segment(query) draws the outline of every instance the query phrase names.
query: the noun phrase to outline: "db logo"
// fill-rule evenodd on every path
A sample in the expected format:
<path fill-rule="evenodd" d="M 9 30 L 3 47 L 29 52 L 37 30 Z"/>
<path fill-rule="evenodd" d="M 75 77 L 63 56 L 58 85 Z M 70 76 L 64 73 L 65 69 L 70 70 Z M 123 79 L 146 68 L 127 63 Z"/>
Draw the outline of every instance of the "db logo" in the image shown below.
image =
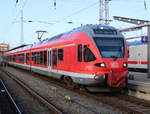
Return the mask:
<path fill-rule="evenodd" d="M 112 62 L 111 64 L 111 68 L 118 68 L 118 66 L 119 66 L 117 62 Z"/>

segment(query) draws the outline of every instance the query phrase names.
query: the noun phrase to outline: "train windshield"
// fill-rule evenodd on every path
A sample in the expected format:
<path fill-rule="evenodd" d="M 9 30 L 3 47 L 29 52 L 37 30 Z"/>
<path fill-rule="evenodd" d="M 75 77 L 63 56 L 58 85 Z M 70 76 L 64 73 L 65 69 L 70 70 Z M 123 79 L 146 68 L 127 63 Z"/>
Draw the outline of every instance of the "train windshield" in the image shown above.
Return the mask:
<path fill-rule="evenodd" d="M 124 43 L 124 39 L 122 38 L 105 38 L 95 37 L 94 39 L 97 46 L 103 58 L 123 58 L 124 56 L 125 48 Z"/>

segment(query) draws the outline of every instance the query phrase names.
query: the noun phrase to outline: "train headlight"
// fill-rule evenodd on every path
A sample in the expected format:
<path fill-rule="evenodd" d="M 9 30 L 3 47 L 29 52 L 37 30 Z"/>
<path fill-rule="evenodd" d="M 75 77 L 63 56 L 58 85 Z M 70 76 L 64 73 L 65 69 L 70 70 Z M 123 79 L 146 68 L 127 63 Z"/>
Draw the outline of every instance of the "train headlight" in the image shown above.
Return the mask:
<path fill-rule="evenodd" d="M 126 62 L 123 63 L 123 68 L 127 68 L 128 67 L 128 63 Z"/>
<path fill-rule="evenodd" d="M 96 63 L 95 66 L 103 68 L 107 68 L 106 67 L 105 63 Z"/>

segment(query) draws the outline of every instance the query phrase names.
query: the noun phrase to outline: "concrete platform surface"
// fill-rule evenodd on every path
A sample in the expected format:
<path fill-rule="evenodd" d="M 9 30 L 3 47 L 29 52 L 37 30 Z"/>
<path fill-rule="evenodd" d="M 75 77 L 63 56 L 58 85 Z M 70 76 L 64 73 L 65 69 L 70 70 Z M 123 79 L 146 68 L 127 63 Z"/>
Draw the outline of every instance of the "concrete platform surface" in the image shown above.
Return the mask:
<path fill-rule="evenodd" d="M 150 78 L 147 77 L 147 73 L 131 72 L 129 72 L 129 76 L 133 76 L 133 79 L 129 79 L 129 83 L 135 83 L 142 84 L 146 84 L 147 85 L 148 84 L 149 86 L 150 82 Z"/>
<path fill-rule="evenodd" d="M 128 93 L 129 95 L 137 97 L 143 99 L 150 101 L 150 78 L 147 77 L 147 73 L 132 72 L 129 72 L 129 77 L 128 84 L 127 88 L 128 86 Z"/>

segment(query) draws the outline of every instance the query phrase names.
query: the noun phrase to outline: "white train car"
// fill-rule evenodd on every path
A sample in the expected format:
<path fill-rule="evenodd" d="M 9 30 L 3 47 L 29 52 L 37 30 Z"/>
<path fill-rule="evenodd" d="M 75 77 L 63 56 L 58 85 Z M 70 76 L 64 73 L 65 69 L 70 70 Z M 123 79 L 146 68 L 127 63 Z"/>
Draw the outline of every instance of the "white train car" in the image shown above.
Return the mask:
<path fill-rule="evenodd" d="M 129 54 L 128 65 L 129 71 L 134 71 L 147 72 L 147 64 L 148 66 L 147 57 L 147 47 L 148 37 L 146 36 L 142 36 L 141 38 L 134 40 L 136 39 L 131 39 L 127 40 L 127 41 L 129 45 Z"/>

